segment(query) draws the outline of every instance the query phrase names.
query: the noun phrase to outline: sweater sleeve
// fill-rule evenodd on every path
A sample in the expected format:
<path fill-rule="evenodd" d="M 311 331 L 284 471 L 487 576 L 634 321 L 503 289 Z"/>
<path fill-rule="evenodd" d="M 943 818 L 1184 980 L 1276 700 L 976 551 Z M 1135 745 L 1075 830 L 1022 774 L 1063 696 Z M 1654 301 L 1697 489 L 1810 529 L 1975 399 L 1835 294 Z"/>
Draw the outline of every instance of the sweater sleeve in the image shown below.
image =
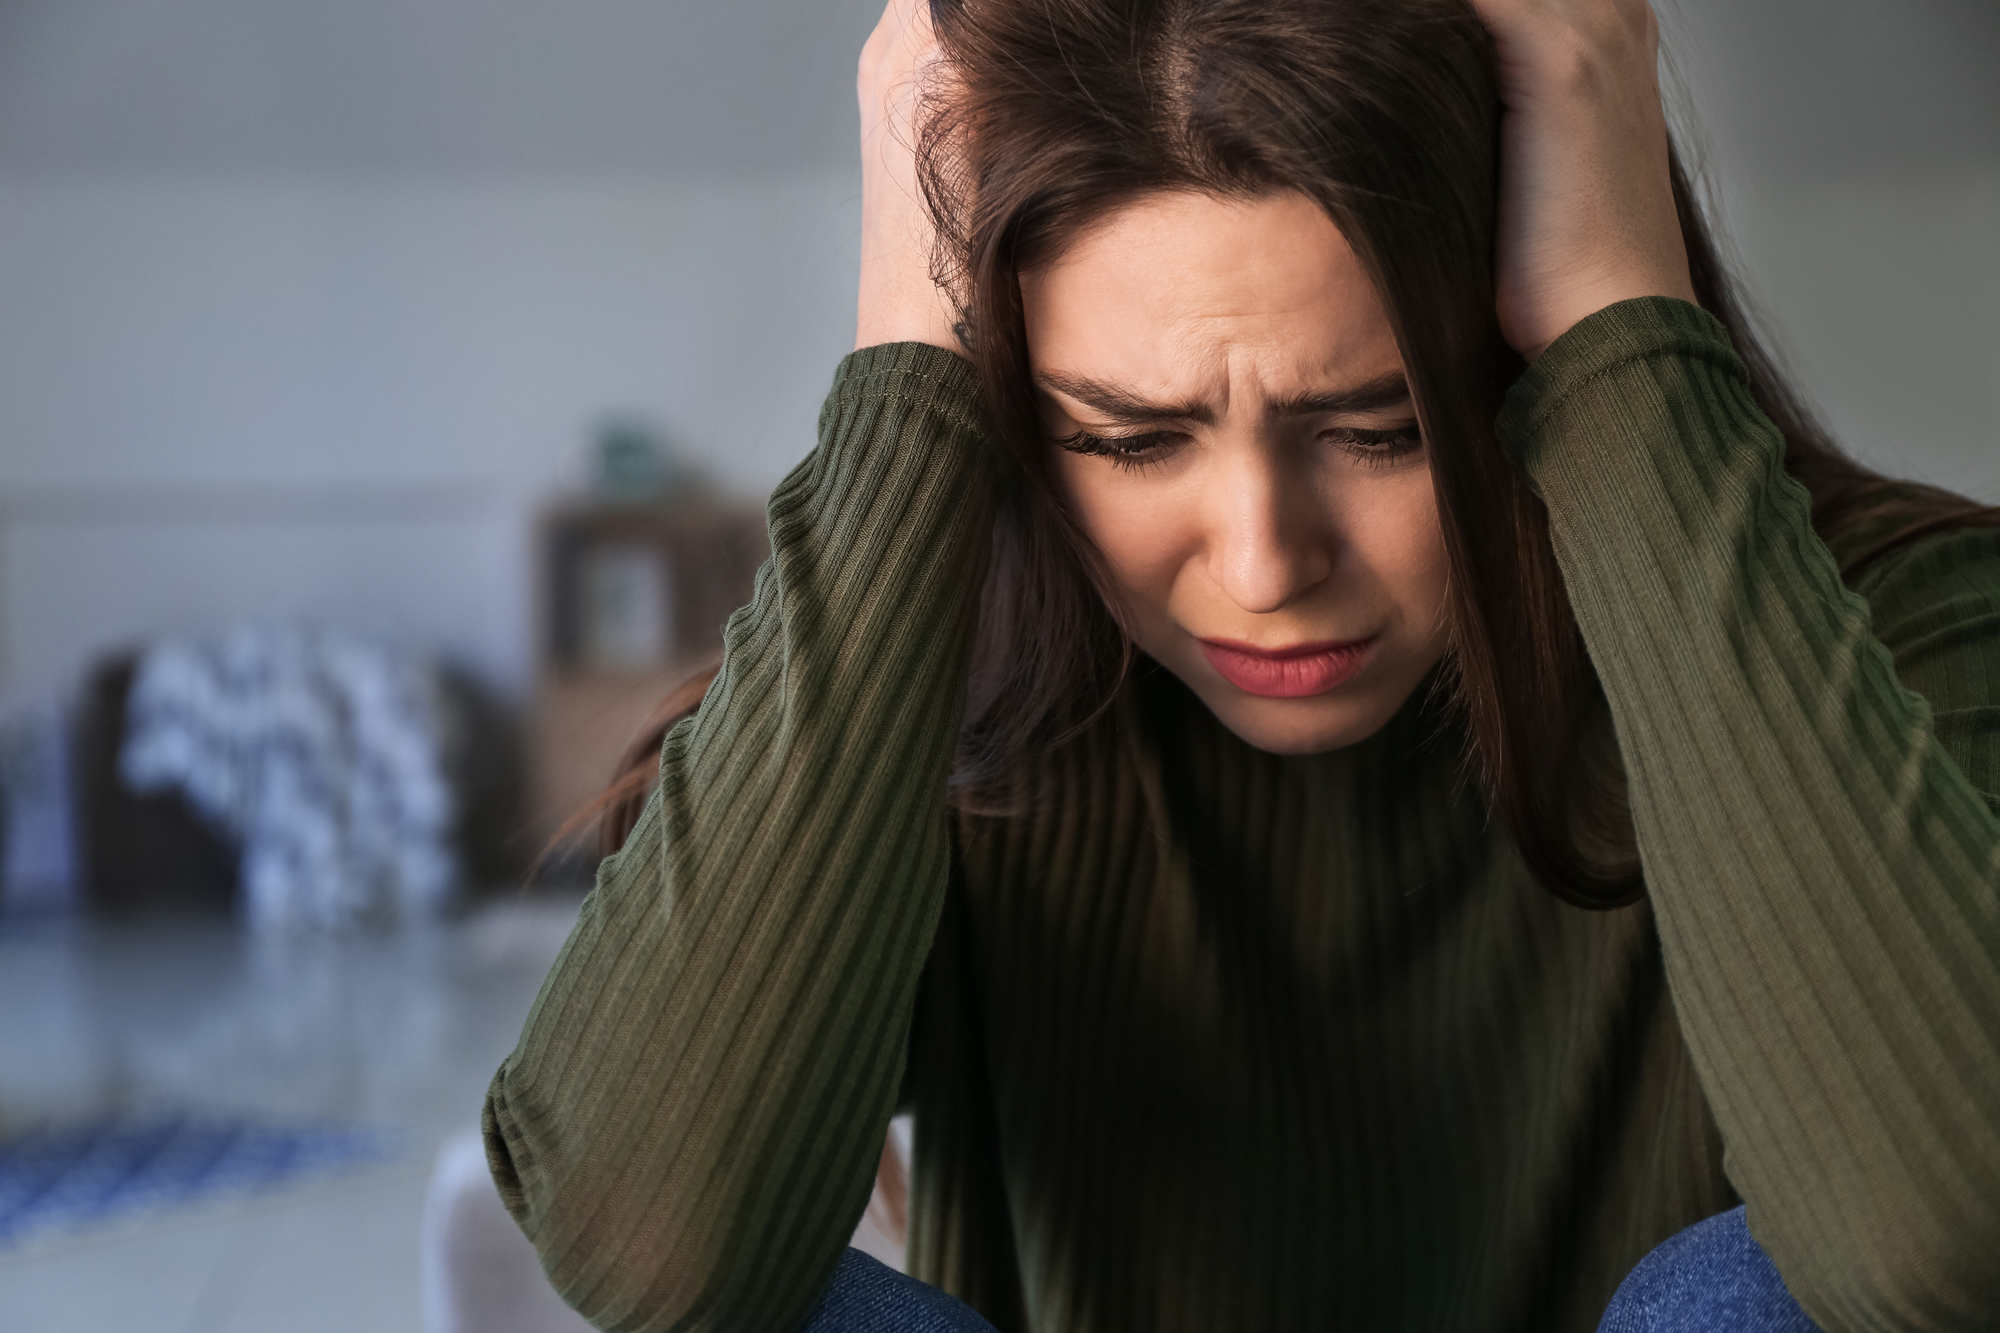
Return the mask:
<path fill-rule="evenodd" d="M 937 348 L 905 343 L 856 352 L 844 362 L 821 418 L 819 447 L 775 492 L 768 508 L 773 548 L 750 605 L 729 620 L 723 668 L 697 714 L 672 730 L 662 750 L 659 785 L 622 852 L 607 861 L 511 1055 L 491 1083 L 484 1118 L 488 1151 L 501 1192 L 562 1296 L 602 1329 L 789 1333 L 805 1320 L 864 1208 L 899 1082 L 914 994 L 947 888 L 949 853 L 944 794 L 961 714 L 987 544 L 981 438 L 972 367 Z"/>
<path fill-rule="evenodd" d="M 1581 323 L 1537 361 L 1510 395 L 1500 426 L 1545 502 L 1566 587 L 1612 710 L 1628 776 L 1641 857 L 1679 1020 L 1725 1142 L 1727 1173 L 1748 1203 L 1750 1226 L 1807 1312 L 1825 1329 L 1988 1329 L 2000 1308 L 2000 651 L 2000 532 L 1971 532 L 1930 542 L 1872 579 L 1873 606 L 1847 587 L 1810 524 L 1808 496 L 1782 469 L 1783 439 L 1758 409 L 1723 327 L 1692 305 L 1655 297 L 1617 305 Z"/>

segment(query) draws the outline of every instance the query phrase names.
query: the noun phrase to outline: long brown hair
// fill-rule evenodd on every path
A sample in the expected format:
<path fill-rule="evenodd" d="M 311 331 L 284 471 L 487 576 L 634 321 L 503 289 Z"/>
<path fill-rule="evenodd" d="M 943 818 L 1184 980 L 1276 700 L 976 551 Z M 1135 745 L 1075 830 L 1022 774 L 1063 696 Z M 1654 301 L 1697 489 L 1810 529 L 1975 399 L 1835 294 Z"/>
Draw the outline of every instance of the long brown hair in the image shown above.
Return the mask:
<path fill-rule="evenodd" d="M 991 809 L 1048 752 L 1089 731 L 1127 679 L 1134 652 L 1115 615 L 1095 552 L 1063 504 L 1035 409 L 1018 274 L 1051 261 L 1091 223 L 1136 198 L 1179 189 L 1238 199 L 1296 190 L 1323 207 L 1376 281 L 1398 342 L 1429 454 L 1451 575 L 1451 647 L 1443 683 L 1465 733 L 1468 768 L 1529 867 L 1557 895 L 1580 906 L 1614 907 L 1642 893 L 1636 857 L 1589 855 L 1582 848 L 1628 846 L 1617 774 L 1579 760 L 1602 698 L 1553 555 L 1545 509 L 1500 447 L 1494 424 L 1504 392 L 1524 368 L 1497 328 L 1493 265 L 1499 110 L 1488 35 L 1464 0 L 931 0 L 949 79 L 930 96 L 917 150 L 928 202 L 939 228 L 936 275 L 961 301 L 961 336 L 979 372 L 1003 476 L 971 698 L 953 792 L 960 805 Z M 1672 181 L 1699 303 L 1727 328 L 1748 369 L 1753 399 L 1786 439 L 1786 469 L 1807 488 L 1822 538 L 1870 531 L 1844 574 L 1920 535 L 2000 518 L 1963 497 L 1878 476 L 1843 455 L 1811 419 L 1750 326 L 1677 157 Z M 665 729 L 698 704 L 704 678 L 664 706 L 634 744 L 622 783 L 595 808 L 606 847 L 618 846 L 635 819 Z"/>

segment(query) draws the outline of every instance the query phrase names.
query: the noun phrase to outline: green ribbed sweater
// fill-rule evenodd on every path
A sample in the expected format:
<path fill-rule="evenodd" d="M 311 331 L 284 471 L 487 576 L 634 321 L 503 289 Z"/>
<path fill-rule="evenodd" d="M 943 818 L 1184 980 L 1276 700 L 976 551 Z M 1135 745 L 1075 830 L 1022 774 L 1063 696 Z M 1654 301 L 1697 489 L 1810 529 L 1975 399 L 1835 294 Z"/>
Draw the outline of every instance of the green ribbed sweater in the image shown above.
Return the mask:
<path fill-rule="evenodd" d="M 2000 531 L 1966 531 L 1909 545 L 1845 588 L 1720 326 L 1692 306 L 1651 298 L 1598 313 L 1546 352 L 1509 396 L 1501 429 L 1549 507 L 1556 550 L 1624 755 L 1649 901 L 1605 914 L 1568 908 L 1531 880 L 1414 704 L 1369 742 L 1324 756 L 1276 757 L 1237 741 L 1175 680 L 1157 671 L 1133 684 L 1100 737 L 1037 772 L 1028 813 L 1009 819 L 948 816 L 944 793 L 963 702 L 986 539 L 980 417 L 970 366 L 920 344 L 869 348 L 842 364 L 812 454 L 771 499 L 772 558 L 727 631 L 727 661 L 697 715 L 668 735 L 657 790 L 623 852 L 609 861 L 489 1098 L 486 1122 L 497 1180 L 560 1291 L 603 1329 L 788 1331 L 803 1319 L 858 1220 L 898 1097 L 917 1114 L 911 1265 L 1012 1333 L 1590 1331 L 1623 1273 L 1667 1235 L 1739 1201 L 1799 1301 L 1830 1331 L 2000 1327 Z"/>

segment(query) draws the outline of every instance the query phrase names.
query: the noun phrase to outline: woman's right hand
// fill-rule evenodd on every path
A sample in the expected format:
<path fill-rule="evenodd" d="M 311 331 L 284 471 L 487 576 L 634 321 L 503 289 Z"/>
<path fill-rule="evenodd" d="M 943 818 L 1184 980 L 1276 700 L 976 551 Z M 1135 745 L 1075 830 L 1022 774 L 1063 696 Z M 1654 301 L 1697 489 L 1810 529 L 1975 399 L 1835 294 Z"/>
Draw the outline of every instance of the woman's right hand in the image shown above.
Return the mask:
<path fill-rule="evenodd" d="M 922 342 L 954 351 L 961 350 L 954 329 L 956 307 L 930 276 L 936 235 L 919 186 L 914 150 L 920 87 L 940 55 L 930 21 L 929 0 L 891 0 L 862 51 L 858 73 L 863 179 L 863 215 L 856 348 L 906 341 Z"/>
<path fill-rule="evenodd" d="M 1501 172 L 1496 285 L 1502 335 L 1530 362 L 1578 321 L 1621 300 L 1656 295 L 1696 302 L 1671 182 L 1668 128 L 1658 83 L 1658 23 L 1649 0 L 1471 0 L 1494 40 L 1501 104 Z"/>

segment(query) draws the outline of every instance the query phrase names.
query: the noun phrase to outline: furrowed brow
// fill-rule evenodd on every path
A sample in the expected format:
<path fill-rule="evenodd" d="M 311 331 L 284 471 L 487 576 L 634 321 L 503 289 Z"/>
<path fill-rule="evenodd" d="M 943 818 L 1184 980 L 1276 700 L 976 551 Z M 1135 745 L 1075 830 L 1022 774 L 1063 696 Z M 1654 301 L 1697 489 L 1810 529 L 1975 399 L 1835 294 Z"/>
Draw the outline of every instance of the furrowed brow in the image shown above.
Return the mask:
<path fill-rule="evenodd" d="M 1053 372 L 1042 372 L 1037 379 L 1043 385 L 1103 414 L 1106 418 L 1118 424 L 1135 425 L 1174 421 L 1214 424 L 1215 416 L 1212 406 L 1197 402 L 1163 403 L 1146 400 L 1118 386 L 1099 381 Z M 1368 381 L 1342 389 L 1304 393 L 1271 403 L 1267 412 L 1273 417 L 1367 413 L 1401 406 L 1409 402 L 1411 396 L 1406 377 L 1401 371 L 1392 371 Z"/>
<path fill-rule="evenodd" d="M 1271 417 L 1366 413 L 1402 406 L 1410 402 L 1411 394 L 1405 374 L 1399 370 L 1344 389 L 1303 394 L 1272 402 L 1268 410 Z"/>
<path fill-rule="evenodd" d="M 1098 381 L 1052 372 L 1044 372 L 1036 376 L 1039 383 L 1103 414 L 1108 419 L 1120 425 L 1135 425 L 1174 421 L 1190 421 L 1206 424 L 1214 424 L 1214 408 L 1197 402 L 1161 403 L 1146 400 L 1120 387 Z"/>

